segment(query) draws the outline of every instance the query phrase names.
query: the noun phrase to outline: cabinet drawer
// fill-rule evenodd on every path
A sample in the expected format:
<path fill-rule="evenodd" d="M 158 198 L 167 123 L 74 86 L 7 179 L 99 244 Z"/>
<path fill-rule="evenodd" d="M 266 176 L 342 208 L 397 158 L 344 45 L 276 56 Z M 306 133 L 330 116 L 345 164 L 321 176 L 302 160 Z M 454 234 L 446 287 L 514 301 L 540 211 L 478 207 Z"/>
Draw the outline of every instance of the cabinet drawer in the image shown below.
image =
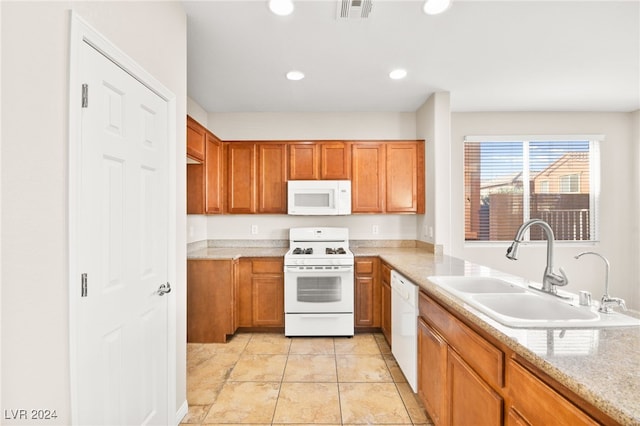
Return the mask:
<path fill-rule="evenodd" d="M 523 418 L 530 424 L 551 424 L 549 423 L 572 425 L 598 425 L 594 420 L 523 367 L 512 359 L 507 362 L 507 386 L 509 390 L 510 402 L 510 412 L 515 411 L 511 420 Z M 517 421 L 509 424 L 518 424 Z"/>
<path fill-rule="evenodd" d="M 374 260 L 356 260 L 355 264 L 356 274 L 373 274 L 374 272 Z"/>
<path fill-rule="evenodd" d="M 419 308 L 420 316 L 435 327 L 447 341 L 449 345 L 455 349 L 480 376 L 490 384 L 498 388 L 502 387 L 504 383 L 504 353 L 485 340 L 421 291 L 419 297 Z"/>
<path fill-rule="evenodd" d="M 272 259 L 260 259 L 256 260 L 252 260 L 252 273 L 257 274 L 283 274 L 283 262 L 278 260 Z"/>

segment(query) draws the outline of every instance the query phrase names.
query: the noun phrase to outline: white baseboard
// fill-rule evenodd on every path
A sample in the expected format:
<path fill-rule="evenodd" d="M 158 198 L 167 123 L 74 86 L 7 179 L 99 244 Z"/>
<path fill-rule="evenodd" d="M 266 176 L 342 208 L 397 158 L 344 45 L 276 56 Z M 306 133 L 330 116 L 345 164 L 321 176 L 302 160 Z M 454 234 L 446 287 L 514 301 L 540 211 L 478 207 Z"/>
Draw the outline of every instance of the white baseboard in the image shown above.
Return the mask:
<path fill-rule="evenodd" d="M 188 411 L 188 402 L 185 400 L 178 410 L 176 414 L 176 420 L 175 425 L 178 426 L 184 417 L 187 415 Z"/>

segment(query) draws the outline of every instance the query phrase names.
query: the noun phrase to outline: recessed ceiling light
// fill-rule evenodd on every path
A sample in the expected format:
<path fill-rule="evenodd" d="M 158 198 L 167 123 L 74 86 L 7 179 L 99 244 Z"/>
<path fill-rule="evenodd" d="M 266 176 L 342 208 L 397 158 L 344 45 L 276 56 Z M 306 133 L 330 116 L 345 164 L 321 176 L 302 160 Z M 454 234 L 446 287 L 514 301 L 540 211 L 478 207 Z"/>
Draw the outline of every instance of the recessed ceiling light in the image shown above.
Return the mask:
<path fill-rule="evenodd" d="M 275 14 L 280 16 L 284 16 L 289 15 L 293 12 L 294 8 L 293 1 L 291 0 L 269 0 L 268 4 L 271 11 Z"/>
<path fill-rule="evenodd" d="M 441 13 L 445 11 L 449 8 L 451 4 L 451 0 L 426 0 L 423 6 L 423 10 L 425 14 L 431 15 L 435 15 Z"/>
<path fill-rule="evenodd" d="M 297 81 L 302 79 L 306 76 L 301 71 L 293 70 L 291 71 L 290 71 L 286 74 L 286 78 L 293 81 Z"/>
<path fill-rule="evenodd" d="M 389 73 L 389 77 L 394 80 L 397 80 L 405 78 L 407 74 L 407 71 L 403 69 L 395 69 Z"/>

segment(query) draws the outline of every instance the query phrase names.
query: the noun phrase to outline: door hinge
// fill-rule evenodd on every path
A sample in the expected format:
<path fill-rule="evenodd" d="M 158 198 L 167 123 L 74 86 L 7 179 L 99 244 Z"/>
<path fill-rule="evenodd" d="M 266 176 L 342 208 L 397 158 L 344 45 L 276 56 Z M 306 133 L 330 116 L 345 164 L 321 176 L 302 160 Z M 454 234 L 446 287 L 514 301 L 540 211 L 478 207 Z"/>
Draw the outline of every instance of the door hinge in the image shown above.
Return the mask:
<path fill-rule="evenodd" d="M 82 273 L 81 276 L 81 297 L 87 297 L 87 273 Z"/>
<path fill-rule="evenodd" d="M 82 108 L 87 108 L 88 106 L 88 84 L 82 84 Z"/>

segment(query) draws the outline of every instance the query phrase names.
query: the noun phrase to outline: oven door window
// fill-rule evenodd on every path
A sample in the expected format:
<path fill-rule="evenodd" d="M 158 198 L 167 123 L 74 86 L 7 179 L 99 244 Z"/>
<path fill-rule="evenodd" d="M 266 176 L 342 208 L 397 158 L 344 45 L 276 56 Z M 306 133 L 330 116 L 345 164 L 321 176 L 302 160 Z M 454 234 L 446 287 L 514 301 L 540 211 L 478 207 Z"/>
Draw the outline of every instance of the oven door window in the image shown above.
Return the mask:
<path fill-rule="evenodd" d="M 342 290 L 341 279 L 338 277 L 297 277 L 297 293 L 296 298 L 298 302 L 307 303 L 333 303 L 341 301 L 342 297 Z"/>

